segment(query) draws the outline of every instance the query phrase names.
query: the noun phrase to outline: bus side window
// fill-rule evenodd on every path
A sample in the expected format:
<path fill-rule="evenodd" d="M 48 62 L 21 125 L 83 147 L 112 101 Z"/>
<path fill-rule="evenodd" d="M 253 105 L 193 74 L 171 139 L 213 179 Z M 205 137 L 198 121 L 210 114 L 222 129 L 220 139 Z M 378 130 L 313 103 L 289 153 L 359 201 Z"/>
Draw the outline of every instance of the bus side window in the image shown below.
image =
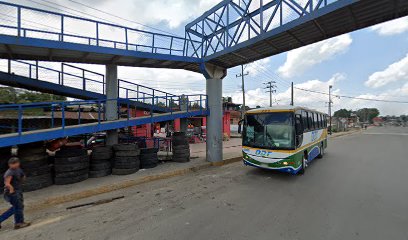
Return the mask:
<path fill-rule="evenodd" d="M 322 129 L 325 128 L 324 123 L 324 115 L 323 114 L 319 115 L 321 116 L 321 127 Z"/>
<path fill-rule="evenodd" d="M 320 114 L 318 113 L 314 114 L 316 115 L 316 128 L 319 129 L 321 128 L 320 121 Z"/>
<path fill-rule="evenodd" d="M 322 129 L 323 128 L 322 121 L 322 115 L 320 114 L 318 114 L 318 119 L 319 129 Z"/>
<path fill-rule="evenodd" d="M 308 120 L 307 113 L 306 111 L 302 111 L 302 118 L 304 130 L 304 132 L 308 132 L 309 131 Z"/>
<path fill-rule="evenodd" d="M 309 112 L 308 111 L 309 126 L 309 130 L 313 130 L 315 129 L 314 126 L 314 120 L 313 113 Z"/>

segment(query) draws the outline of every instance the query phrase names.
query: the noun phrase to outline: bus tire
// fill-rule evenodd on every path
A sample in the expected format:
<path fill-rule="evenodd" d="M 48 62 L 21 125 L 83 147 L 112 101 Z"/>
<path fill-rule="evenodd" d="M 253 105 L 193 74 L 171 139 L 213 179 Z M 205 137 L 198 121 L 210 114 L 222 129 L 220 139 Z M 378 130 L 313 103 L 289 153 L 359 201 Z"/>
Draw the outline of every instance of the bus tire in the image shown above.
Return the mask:
<path fill-rule="evenodd" d="M 306 170 L 307 164 L 306 155 L 307 157 L 307 152 L 305 152 L 303 156 L 301 168 L 299 171 L 300 176 L 301 175 L 304 175 Z"/>
<path fill-rule="evenodd" d="M 320 159 L 323 158 L 324 154 L 325 154 L 324 143 L 322 142 L 319 148 L 320 153 L 318 153 L 320 154 L 316 157 Z"/>

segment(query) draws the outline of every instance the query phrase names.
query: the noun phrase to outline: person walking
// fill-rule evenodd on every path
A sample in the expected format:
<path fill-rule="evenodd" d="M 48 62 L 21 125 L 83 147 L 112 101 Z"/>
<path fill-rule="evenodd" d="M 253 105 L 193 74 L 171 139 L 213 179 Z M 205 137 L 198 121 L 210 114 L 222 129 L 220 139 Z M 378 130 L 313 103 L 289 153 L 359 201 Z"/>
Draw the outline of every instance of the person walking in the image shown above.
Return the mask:
<path fill-rule="evenodd" d="M 22 183 L 25 179 L 25 175 L 20 165 L 20 161 L 17 157 L 12 157 L 8 162 L 9 168 L 4 175 L 4 183 L 5 187 L 4 192 L 4 198 L 7 202 L 11 204 L 10 208 L 0 216 L 0 230 L 1 228 L 1 223 L 9 218 L 14 215 L 14 223 L 15 221 L 14 229 L 19 229 L 24 228 L 30 226 L 30 223 L 24 222 L 24 200 L 22 190 Z"/>

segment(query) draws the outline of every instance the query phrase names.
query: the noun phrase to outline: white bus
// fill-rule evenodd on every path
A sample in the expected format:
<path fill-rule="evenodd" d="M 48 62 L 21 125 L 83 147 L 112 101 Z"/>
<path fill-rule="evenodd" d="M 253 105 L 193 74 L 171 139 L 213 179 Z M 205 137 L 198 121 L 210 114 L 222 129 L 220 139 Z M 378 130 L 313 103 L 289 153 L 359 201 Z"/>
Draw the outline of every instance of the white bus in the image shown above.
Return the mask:
<path fill-rule="evenodd" d="M 243 121 L 243 160 L 245 165 L 261 168 L 275 170 L 295 174 L 303 174 L 308 164 L 316 158 L 322 158 L 327 147 L 327 138 L 328 134 L 327 127 L 327 115 L 323 113 L 305 108 L 289 106 L 288 107 L 278 106 L 280 107 L 264 108 L 252 110 L 247 112 Z"/>

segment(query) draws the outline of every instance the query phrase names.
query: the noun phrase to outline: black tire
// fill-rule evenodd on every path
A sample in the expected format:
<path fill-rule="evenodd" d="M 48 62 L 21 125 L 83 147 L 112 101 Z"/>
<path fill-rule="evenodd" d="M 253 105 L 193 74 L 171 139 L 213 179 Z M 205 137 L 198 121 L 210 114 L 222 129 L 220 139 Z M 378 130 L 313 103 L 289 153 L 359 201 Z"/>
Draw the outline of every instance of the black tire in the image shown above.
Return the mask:
<path fill-rule="evenodd" d="M 145 164 L 141 165 L 141 169 L 151 169 L 157 167 L 158 166 L 157 162 L 156 164 L 152 163 L 150 164 Z"/>
<path fill-rule="evenodd" d="M 91 157 L 92 160 L 108 160 L 112 159 L 114 155 L 113 152 L 92 152 Z"/>
<path fill-rule="evenodd" d="M 321 143 L 320 147 L 319 148 L 320 153 L 319 154 L 317 157 L 317 158 L 322 159 L 324 157 L 325 151 L 324 147 L 324 143 Z"/>
<path fill-rule="evenodd" d="M 184 150 L 175 150 L 173 151 L 173 155 L 177 155 L 175 156 L 180 155 L 188 155 L 186 154 L 190 155 L 190 149 L 186 149 Z"/>
<path fill-rule="evenodd" d="M 173 151 L 184 150 L 190 150 L 190 146 L 189 144 L 187 145 L 182 145 L 174 146 L 172 147 Z"/>
<path fill-rule="evenodd" d="M 90 165 L 90 170 L 93 171 L 99 171 L 109 169 L 111 169 L 111 163 L 109 162 L 102 162 L 100 163 L 94 164 L 96 163 L 94 163 Z"/>
<path fill-rule="evenodd" d="M 138 157 L 115 157 L 114 162 L 117 163 L 115 162 L 122 163 L 131 163 L 137 161 L 141 160 L 140 159 L 140 156 L 136 156 Z"/>
<path fill-rule="evenodd" d="M 138 160 L 138 162 L 126 164 L 121 164 L 115 163 L 114 168 L 117 169 L 135 169 L 139 170 L 140 168 L 140 163 Z"/>
<path fill-rule="evenodd" d="M 48 155 L 44 153 L 39 153 L 41 154 L 33 154 L 28 156 L 22 157 L 20 155 L 19 159 L 22 161 L 27 161 L 25 162 L 34 161 L 43 160 L 44 158 L 48 158 Z"/>
<path fill-rule="evenodd" d="M 55 173 L 55 177 L 58 178 L 70 178 L 84 175 L 88 173 L 89 171 L 89 169 L 85 169 L 76 171 L 68 172 Z"/>
<path fill-rule="evenodd" d="M 81 163 L 69 164 L 63 164 L 59 165 L 59 164 L 54 165 L 55 172 L 58 173 L 68 172 L 77 171 L 90 168 L 89 167 L 89 162 L 79 162 Z"/>
<path fill-rule="evenodd" d="M 136 150 L 132 151 L 119 151 L 115 153 L 115 157 L 136 157 L 140 155 L 140 151 L 139 150 Z"/>
<path fill-rule="evenodd" d="M 55 184 L 58 185 L 66 185 L 80 182 L 84 181 L 89 178 L 89 174 L 88 173 L 86 174 L 70 178 L 55 178 Z"/>
<path fill-rule="evenodd" d="M 37 168 L 31 168 L 23 169 L 26 176 L 29 177 L 33 177 L 43 175 L 49 173 L 51 173 L 51 166 L 49 165 L 45 165 Z"/>
<path fill-rule="evenodd" d="M 142 148 L 144 149 L 139 149 L 141 150 L 140 153 L 142 155 L 151 154 L 158 153 L 158 148 Z"/>
<path fill-rule="evenodd" d="M 155 154 L 149 154 L 141 155 L 140 161 L 140 166 L 142 169 L 146 169 L 153 168 L 157 166 L 159 161 L 158 158 L 157 153 L 153 153 Z"/>
<path fill-rule="evenodd" d="M 174 146 L 189 145 L 189 143 L 187 139 L 173 139 L 172 141 L 172 145 Z"/>
<path fill-rule="evenodd" d="M 301 175 L 304 175 L 305 174 L 307 165 L 306 161 L 306 157 L 307 156 L 303 156 L 301 168 L 298 173 Z M 306 155 L 306 153 L 304 154 Z"/>
<path fill-rule="evenodd" d="M 138 147 L 134 144 L 116 144 L 118 145 L 114 145 L 113 148 L 115 152 L 115 153 L 119 151 L 133 151 L 138 150 Z"/>
<path fill-rule="evenodd" d="M 110 169 L 105 169 L 107 170 L 94 171 L 90 171 L 89 174 L 89 178 L 98 178 L 108 176 L 112 174 L 112 170 Z"/>
<path fill-rule="evenodd" d="M 58 158 L 67 158 L 71 157 L 86 156 L 88 155 L 88 153 L 86 149 L 79 149 L 74 148 L 70 149 L 62 149 L 56 152 L 55 157 Z"/>
<path fill-rule="evenodd" d="M 100 147 L 96 147 L 92 149 L 92 153 L 113 153 L 113 148 L 110 146 L 102 146 Z"/>
<path fill-rule="evenodd" d="M 41 175 L 33 177 L 27 177 L 25 183 L 26 184 L 32 184 L 42 182 L 44 182 L 50 179 L 52 179 L 52 176 L 50 172 L 42 175 Z"/>
<path fill-rule="evenodd" d="M 50 178 L 45 181 L 41 182 L 30 183 L 28 184 L 23 184 L 23 186 L 22 187 L 24 192 L 29 192 L 41 189 L 46 188 L 53 185 L 53 181 L 52 178 Z"/>
<path fill-rule="evenodd" d="M 116 168 L 112 169 L 112 175 L 128 175 L 136 173 L 139 169 L 114 169 Z"/>
<path fill-rule="evenodd" d="M 73 157 L 59 158 L 55 158 L 55 162 L 53 163 L 56 165 L 66 165 L 79 163 L 84 162 L 89 162 L 89 157 L 87 156 L 79 156 L 77 157 Z"/>
<path fill-rule="evenodd" d="M 190 158 L 191 154 L 190 156 L 190 153 L 174 154 L 173 152 L 173 157 L 178 158 Z"/>
<path fill-rule="evenodd" d="M 41 159 L 34 161 L 29 161 L 21 160 L 21 164 L 22 168 L 27 170 L 41 167 L 42 166 L 48 165 L 48 157 L 46 156 Z"/>

